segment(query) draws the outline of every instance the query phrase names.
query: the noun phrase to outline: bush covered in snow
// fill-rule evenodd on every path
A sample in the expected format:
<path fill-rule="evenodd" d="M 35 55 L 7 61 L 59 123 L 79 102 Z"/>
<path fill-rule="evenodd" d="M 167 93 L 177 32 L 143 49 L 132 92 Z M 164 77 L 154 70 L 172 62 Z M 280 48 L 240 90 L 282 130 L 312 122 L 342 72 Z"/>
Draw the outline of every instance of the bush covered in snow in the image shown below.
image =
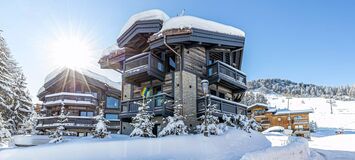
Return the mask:
<path fill-rule="evenodd" d="M 158 135 L 160 137 L 161 137 L 169 135 L 182 135 L 187 134 L 187 127 L 184 122 L 185 117 L 181 115 L 183 105 L 177 102 L 175 102 L 174 105 L 174 116 L 170 116 L 166 118 L 167 122 L 167 124 Z"/>
<path fill-rule="evenodd" d="M 152 130 L 154 126 L 154 122 L 152 122 L 153 115 L 148 112 L 150 100 L 149 101 L 145 101 L 143 98 L 143 102 L 138 102 L 135 104 L 139 105 L 138 110 L 138 112 L 135 117 L 132 118 L 133 123 L 132 121 L 131 125 L 133 125 L 134 129 L 130 135 L 132 137 L 138 136 L 141 137 L 155 137 L 155 136 L 152 131 Z"/>
<path fill-rule="evenodd" d="M 95 129 L 93 133 L 93 137 L 96 138 L 104 138 L 109 136 L 110 134 L 111 133 L 107 131 L 107 125 L 106 123 L 110 122 L 104 118 L 104 114 L 103 109 L 100 109 L 100 113 L 96 117 L 97 124 L 95 125 Z"/>
<path fill-rule="evenodd" d="M 243 130 L 247 132 L 250 132 L 250 129 L 257 131 L 261 129 L 261 128 L 260 124 L 255 121 L 255 119 L 251 118 L 249 119 L 247 116 L 238 114 L 239 115 L 236 115 L 232 116 L 233 121 L 234 120 L 237 127 L 238 128 Z"/>

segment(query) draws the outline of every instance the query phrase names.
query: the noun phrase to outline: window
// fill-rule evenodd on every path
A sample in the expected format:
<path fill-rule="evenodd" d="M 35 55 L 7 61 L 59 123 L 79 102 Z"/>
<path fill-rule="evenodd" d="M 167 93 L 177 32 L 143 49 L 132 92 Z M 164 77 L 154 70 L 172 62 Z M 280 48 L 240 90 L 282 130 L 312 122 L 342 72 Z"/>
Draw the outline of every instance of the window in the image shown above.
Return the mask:
<path fill-rule="evenodd" d="M 108 113 L 106 115 L 105 113 L 105 118 L 108 120 L 118 120 L 119 118 L 118 114 Z"/>
<path fill-rule="evenodd" d="M 111 97 L 107 97 L 106 106 L 106 108 L 116 108 L 114 109 L 119 108 L 120 102 L 117 98 Z"/>
<path fill-rule="evenodd" d="M 214 90 L 210 90 L 210 94 L 216 96 L 217 94 L 218 93 Z"/>
<path fill-rule="evenodd" d="M 164 72 L 164 65 L 162 63 L 158 62 L 157 67 L 159 71 Z"/>
<path fill-rule="evenodd" d="M 264 110 L 255 110 L 255 114 L 256 116 L 259 115 L 263 115 L 264 114 Z"/>
<path fill-rule="evenodd" d="M 225 94 L 220 92 L 219 93 L 219 97 L 224 99 L 225 98 Z"/>
<path fill-rule="evenodd" d="M 84 116 L 91 117 L 93 116 L 93 112 L 91 111 L 80 111 L 80 116 Z"/>
<path fill-rule="evenodd" d="M 295 116 L 294 119 L 296 121 L 302 120 L 302 116 Z"/>

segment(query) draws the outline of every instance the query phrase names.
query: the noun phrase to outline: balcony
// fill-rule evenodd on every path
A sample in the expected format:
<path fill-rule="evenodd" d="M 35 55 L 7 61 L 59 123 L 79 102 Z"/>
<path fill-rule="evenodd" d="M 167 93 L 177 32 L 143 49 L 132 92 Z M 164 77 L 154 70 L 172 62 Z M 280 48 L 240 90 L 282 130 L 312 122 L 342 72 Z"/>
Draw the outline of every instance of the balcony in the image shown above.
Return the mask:
<path fill-rule="evenodd" d="M 296 125 L 303 124 L 309 124 L 309 120 L 307 119 L 294 119 L 293 122 L 293 124 L 298 124 Z"/>
<path fill-rule="evenodd" d="M 62 104 L 63 103 L 66 105 L 86 106 L 96 106 L 98 105 L 97 98 L 94 93 L 73 93 L 65 92 L 62 92 L 58 93 L 50 94 L 45 96 L 45 100 L 43 104 L 45 106 L 57 106 Z"/>
<path fill-rule="evenodd" d="M 225 114 L 229 115 L 230 114 L 239 114 L 246 115 L 247 107 L 244 105 L 243 104 L 228 100 L 211 95 L 209 95 L 208 98 L 210 99 L 211 103 L 211 104 L 215 104 L 218 111 L 219 112 L 214 113 L 215 116 L 222 117 L 224 113 Z M 197 100 L 197 115 L 198 117 L 204 114 L 205 108 L 205 97 L 202 97 Z"/>
<path fill-rule="evenodd" d="M 163 81 L 164 79 L 164 66 L 162 60 L 155 55 L 154 55 L 149 52 L 145 52 L 147 53 L 142 53 L 138 55 L 126 59 L 124 67 L 125 70 L 123 74 L 123 77 L 126 82 L 136 84 L 150 80 L 157 79 Z"/>
<path fill-rule="evenodd" d="M 217 83 L 231 89 L 236 92 L 243 92 L 247 89 L 246 84 L 246 75 L 237 69 L 227 64 L 220 61 L 217 61 L 207 66 L 208 79 L 211 85 L 212 84 Z"/>
<path fill-rule="evenodd" d="M 160 94 L 158 94 L 148 98 L 149 103 L 149 107 L 148 111 L 156 116 L 162 115 L 163 116 L 173 115 L 173 106 L 171 101 L 175 100 L 174 99 L 173 97 L 164 93 Z M 137 102 L 142 102 L 142 98 L 137 98 L 139 99 L 135 99 L 124 101 L 121 104 L 121 111 L 120 116 L 121 120 L 123 120 L 129 118 L 129 119 L 137 114 L 139 105 L 138 106 Z"/>
<path fill-rule="evenodd" d="M 65 125 L 63 126 L 67 129 L 92 129 L 95 127 L 96 121 L 94 117 L 75 116 L 67 116 L 68 121 L 62 124 L 58 122 L 59 118 L 58 116 L 51 116 L 47 117 L 42 117 L 38 118 L 38 123 L 36 129 L 48 129 L 55 128 L 61 125 Z"/>

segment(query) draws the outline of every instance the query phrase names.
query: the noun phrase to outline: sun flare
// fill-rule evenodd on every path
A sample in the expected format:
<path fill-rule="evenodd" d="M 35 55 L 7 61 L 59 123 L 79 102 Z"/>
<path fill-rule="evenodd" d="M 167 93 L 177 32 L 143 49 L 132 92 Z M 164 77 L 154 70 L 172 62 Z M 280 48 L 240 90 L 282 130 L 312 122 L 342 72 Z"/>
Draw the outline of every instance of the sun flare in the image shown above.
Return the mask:
<path fill-rule="evenodd" d="M 91 61 L 92 61 L 93 51 L 93 44 L 88 40 L 77 34 L 74 35 L 70 34 L 68 35 L 62 35 L 58 37 L 48 46 L 49 48 L 49 53 L 51 61 L 54 65 L 58 66 L 74 68 L 83 68 L 88 67 Z"/>

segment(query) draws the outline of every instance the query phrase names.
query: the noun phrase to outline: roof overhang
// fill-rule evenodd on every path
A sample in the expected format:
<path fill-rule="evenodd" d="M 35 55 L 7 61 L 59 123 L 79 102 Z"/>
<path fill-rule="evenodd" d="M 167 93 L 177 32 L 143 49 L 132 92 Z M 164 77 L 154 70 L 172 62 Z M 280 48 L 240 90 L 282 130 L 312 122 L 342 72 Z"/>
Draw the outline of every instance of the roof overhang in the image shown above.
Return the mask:
<path fill-rule="evenodd" d="M 117 42 L 119 47 L 141 48 L 145 46 L 148 47 L 148 45 L 146 42 L 151 35 L 159 31 L 163 25 L 163 21 L 161 20 L 156 19 L 154 20 L 143 20 L 137 21 L 129 28 L 119 37 L 118 36 Z"/>
<path fill-rule="evenodd" d="M 150 37 L 149 40 L 150 49 L 158 48 L 159 47 L 164 46 L 164 38 L 166 35 L 166 40 L 168 44 L 191 44 L 196 43 L 200 45 L 201 45 L 224 48 L 233 49 L 238 49 L 243 47 L 244 45 L 245 38 L 243 37 L 221 33 L 204 30 L 195 28 L 191 28 L 187 29 L 178 29 L 168 30 Z"/>

